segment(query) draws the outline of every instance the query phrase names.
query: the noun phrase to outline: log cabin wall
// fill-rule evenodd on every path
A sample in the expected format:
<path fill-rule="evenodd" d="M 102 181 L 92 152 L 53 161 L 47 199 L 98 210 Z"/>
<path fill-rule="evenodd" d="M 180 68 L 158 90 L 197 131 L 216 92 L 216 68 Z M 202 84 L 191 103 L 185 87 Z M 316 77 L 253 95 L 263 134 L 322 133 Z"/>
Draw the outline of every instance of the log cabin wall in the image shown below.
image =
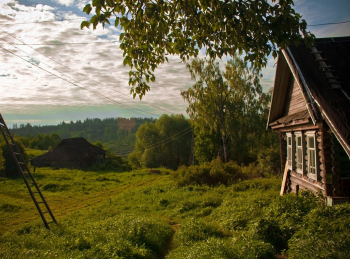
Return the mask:
<path fill-rule="evenodd" d="M 339 142 L 333 134 L 332 135 L 331 141 L 332 143 L 332 157 L 331 155 L 332 163 L 332 169 L 333 177 L 332 186 L 333 196 L 349 196 L 349 188 L 346 188 L 346 190 L 344 190 L 344 186 L 342 186 L 342 180 L 349 178 L 350 172 L 350 162 L 349 158 Z"/>
<path fill-rule="evenodd" d="M 304 111 L 307 109 L 305 103 L 305 101 L 297 83 L 293 76 L 290 76 L 288 87 L 287 97 L 286 97 L 284 109 L 283 116 L 285 116 L 299 112 Z"/>
<path fill-rule="evenodd" d="M 284 172 L 287 155 L 287 146 L 286 135 L 287 134 L 279 132 L 280 146 L 280 154 L 281 168 L 280 172 Z"/>
<path fill-rule="evenodd" d="M 317 172 L 315 176 L 308 172 L 309 164 L 309 160 L 307 148 L 303 149 L 304 164 L 304 168 L 303 173 L 298 173 L 295 168 L 295 164 L 293 165 L 293 169 L 290 173 L 289 181 L 287 183 L 287 192 L 292 192 L 296 193 L 300 189 L 306 189 L 311 191 L 315 193 L 315 194 L 321 192 L 324 196 L 331 195 L 333 187 L 332 183 L 332 161 L 331 157 L 332 151 L 331 149 L 332 145 L 331 140 L 332 136 L 327 127 L 321 127 L 314 132 L 316 148 L 315 152 L 316 156 L 316 168 Z M 308 131 L 301 131 L 305 143 L 305 147 L 307 147 L 307 142 L 308 140 L 307 135 Z M 293 155 L 294 163 L 296 163 L 296 157 Z M 286 158 L 286 152 L 284 153 L 284 162 Z M 294 130 L 290 133 L 294 134 Z M 281 154 L 282 152 L 282 144 L 281 146 Z"/>
<path fill-rule="evenodd" d="M 332 158 L 332 135 L 328 128 L 324 127 L 325 128 L 320 129 L 317 135 L 318 149 L 318 155 L 320 159 L 320 167 L 319 165 L 320 173 L 320 178 L 325 187 L 324 191 L 324 195 L 327 196 L 332 196 L 333 194 L 333 190 L 332 183 L 333 185 Z"/>

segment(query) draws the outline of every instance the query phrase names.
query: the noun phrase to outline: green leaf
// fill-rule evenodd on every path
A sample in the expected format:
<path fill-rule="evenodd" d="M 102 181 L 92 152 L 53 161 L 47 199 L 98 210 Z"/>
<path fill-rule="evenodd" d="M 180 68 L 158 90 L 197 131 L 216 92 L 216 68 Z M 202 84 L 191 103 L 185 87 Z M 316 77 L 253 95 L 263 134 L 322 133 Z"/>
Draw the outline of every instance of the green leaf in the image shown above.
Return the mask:
<path fill-rule="evenodd" d="M 87 21 L 83 21 L 81 24 L 81 29 L 83 29 L 85 27 L 89 28 L 90 24 L 91 23 Z"/>
<path fill-rule="evenodd" d="M 91 5 L 89 4 L 88 4 L 84 7 L 83 12 L 84 12 L 89 15 L 92 9 Z"/>

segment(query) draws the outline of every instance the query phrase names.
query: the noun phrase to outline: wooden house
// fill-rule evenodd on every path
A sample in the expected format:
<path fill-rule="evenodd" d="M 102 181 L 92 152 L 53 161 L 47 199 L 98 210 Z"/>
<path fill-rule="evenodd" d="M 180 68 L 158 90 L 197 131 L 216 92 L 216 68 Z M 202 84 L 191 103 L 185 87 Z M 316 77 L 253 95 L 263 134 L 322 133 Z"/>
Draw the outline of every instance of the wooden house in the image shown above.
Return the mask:
<path fill-rule="evenodd" d="M 69 138 L 61 140 L 57 147 L 54 148 L 46 153 L 31 160 L 31 165 L 35 167 L 51 167 L 56 169 L 61 168 L 81 168 L 89 166 L 98 163 L 103 162 L 105 158 L 106 151 L 90 143 L 83 137 L 76 138 Z"/>
<path fill-rule="evenodd" d="M 337 38 L 324 38 L 316 39 L 311 49 L 302 44 L 288 46 L 278 57 L 273 93 L 267 127 L 279 132 L 280 140 L 281 168 L 286 172 L 284 192 L 294 192 L 298 193 L 299 189 L 308 189 L 315 193 L 321 192 L 329 205 L 350 200 L 350 54 L 350 37 L 341 37 Z"/>

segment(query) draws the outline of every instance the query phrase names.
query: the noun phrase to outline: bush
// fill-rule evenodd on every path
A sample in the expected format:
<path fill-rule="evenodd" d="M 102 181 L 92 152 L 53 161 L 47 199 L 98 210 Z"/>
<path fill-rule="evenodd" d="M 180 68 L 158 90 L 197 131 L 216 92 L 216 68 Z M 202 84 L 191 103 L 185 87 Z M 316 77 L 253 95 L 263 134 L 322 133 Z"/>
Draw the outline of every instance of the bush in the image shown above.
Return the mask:
<path fill-rule="evenodd" d="M 0 147 L 2 155 L 2 160 L 0 157 L 0 170 L 2 165 L 4 175 L 7 177 L 20 177 L 21 175 L 19 171 L 18 170 L 16 163 L 13 158 L 7 145 L 5 142 L 0 142 Z M 21 141 L 15 139 L 15 142 L 26 163 L 28 163 L 28 157 L 23 145 Z"/>
<path fill-rule="evenodd" d="M 269 175 L 275 175 L 280 173 L 280 151 L 278 146 L 274 147 L 263 149 L 262 148 L 258 155 L 258 162 L 264 173 L 264 174 Z"/>
<path fill-rule="evenodd" d="M 239 258 L 231 251 L 229 242 L 225 240 L 218 238 L 213 237 L 209 237 L 207 240 L 193 243 L 191 246 L 181 246 L 171 251 L 166 258 L 169 259 L 181 259 L 185 258 L 198 259 L 232 259 Z"/>
<path fill-rule="evenodd" d="M 225 235 L 218 228 L 217 226 L 210 224 L 206 223 L 204 220 L 198 219 L 191 219 L 185 223 L 176 233 L 174 236 L 174 242 L 175 246 L 190 246 L 194 244 L 195 242 L 208 240 L 209 238 L 214 237 L 219 238 L 217 237 L 222 237 Z"/>
<path fill-rule="evenodd" d="M 288 258 L 294 259 L 299 258 L 350 258 L 350 217 L 349 219 L 350 211 L 350 204 L 343 204 L 330 207 L 326 206 L 320 206 L 311 211 L 304 219 L 303 225 L 299 229 L 290 239 L 288 244 L 290 248 L 288 251 Z"/>
<path fill-rule="evenodd" d="M 240 166 L 236 163 L 231 161 L 227 163 L 223 163 L 220 159 L 216 159 L 209 163 L 207 162 L 197 166 L 184 167 L 180 167 L 177 171 L 173 173 L 173 179 L 177 182 L 179 186 L 194 185 L 205 185 L 216 186 L 222 184 L 227 185 L 235 182 L 241 180 L 251 179 L 261 177 L 262 173 L 260 168 L 256 164 L 251 164 L 248 166 Z"/>

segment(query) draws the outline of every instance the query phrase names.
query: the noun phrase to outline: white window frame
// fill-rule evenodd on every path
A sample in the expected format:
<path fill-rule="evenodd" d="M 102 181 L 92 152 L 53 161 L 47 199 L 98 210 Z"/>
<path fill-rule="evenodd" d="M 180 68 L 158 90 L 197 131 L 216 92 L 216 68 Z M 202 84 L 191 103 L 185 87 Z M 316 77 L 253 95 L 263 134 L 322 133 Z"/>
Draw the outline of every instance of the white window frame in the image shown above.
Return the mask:
<path fill-rule="evenodd" d="M 301 132 L 295 132 L 294 135 L 295 149 L 295 153 L 294 157 L 295 161 L 295 170 L 297 173 L 304 174 L 305 172 L 305 147 L 304 134 Z M 300 143 L 298 143 L 298 140 L 300 140 Z"/>
<path fill-rule="evenodd" d="M 317 144 L 317 140 L 316 131 L 308 131 L 307 133 L 306 131 L 307 147 L 307 151 L 308 161 L 307 165 L 308 171 L 307 169 L 308 175 L 308 177 L 317 180 L 318 178 L 318 165 Z M 311 147 L 311 143 L 310 139 L 313 138 L 313 147 Z M 311 161 L 315 161 L 314 162 L 313 165 L 311 165 Z M 314 171 L 314 173 L 310 172 L 313 171 Z"/>
<path fill-rule="evenodd" d="M 294 134 L 293 134 L 290 132 L 288 132 L 287 134 L 286 132 L 287 149 L 287 154 L 288 168 L 289 170 L 293 170 L 295 162 L 294 164 L 294 161 L 295 148 L 294 141 Z M 290 142 L 289 144 L 289 140 L 290 138 Z"/>

